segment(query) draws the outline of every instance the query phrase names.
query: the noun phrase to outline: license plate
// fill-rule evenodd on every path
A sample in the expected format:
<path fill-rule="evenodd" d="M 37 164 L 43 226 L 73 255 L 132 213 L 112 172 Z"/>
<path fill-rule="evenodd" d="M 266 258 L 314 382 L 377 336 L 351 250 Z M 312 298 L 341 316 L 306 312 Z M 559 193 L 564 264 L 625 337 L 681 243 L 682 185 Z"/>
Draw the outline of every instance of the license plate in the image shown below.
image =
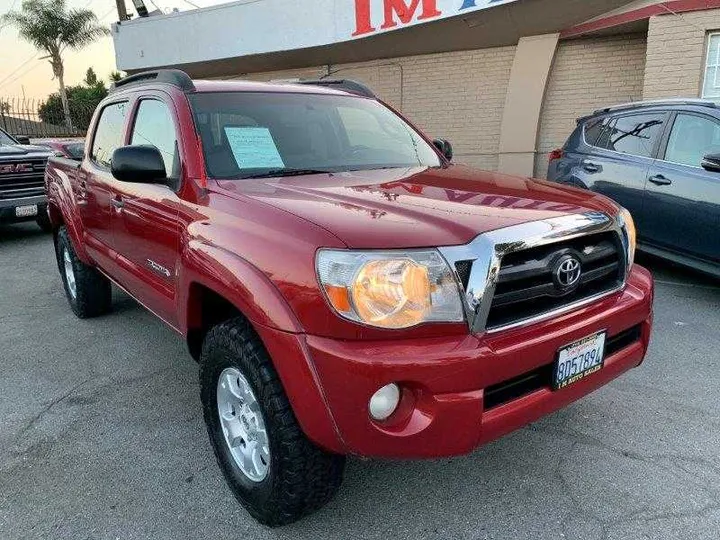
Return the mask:
<path fill-rule="evenodd" d="M 604 361 L 604 349 L 606 338 L 606 332 L 600 332 L 577 341 L 559 350 L 558 356 L 555 367 L 553 385 L 554 389 L 561 389 L 582 379 L 602 369 Z"/>
<path fill-rule="evenodd" d="M 15 213 L 16 217 L 27 217 L 36 216 L 38 213 L 38 209 L 37 205 L 28 205 L 24 206 L 19 206 L 15 208 Z"/>

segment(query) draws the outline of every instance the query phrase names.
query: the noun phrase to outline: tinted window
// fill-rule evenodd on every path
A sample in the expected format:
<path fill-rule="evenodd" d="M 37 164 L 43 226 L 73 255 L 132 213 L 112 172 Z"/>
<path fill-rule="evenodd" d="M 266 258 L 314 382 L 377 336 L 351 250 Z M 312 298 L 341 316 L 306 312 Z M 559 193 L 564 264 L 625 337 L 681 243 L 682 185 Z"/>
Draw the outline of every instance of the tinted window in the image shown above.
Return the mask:
<path fill-rule="evenodd" d="M 676 163 L 700 167 L 702 159 L 707 154 L 720 154 L 720 124 L 708 118 L 689 114 L 678 114 L 672 128 L 665 155 L 665 160 Z"/>
<path fill-rule="evenodd" d="M 351 96 L 312 94 L 236 92 L 232 93 L 199 93 L 190 96 L 197 127 L 201 138 L 209 175 L 218 178 L 246 178 L 262 176 L 280 176 L 308 170 L 334 172 L 375 169 L 441 166 L 441 161 L 434 149 L 410 126 L 386 107 L 374 100 Z"/>
<path fill-rule="evenodd" d="M 106 106 L 102 111 L 96 129 L 91 152 L 91 158 L 97 163 L 106 167 L 110 167 L 112 154 L 114 150 L 123 145 L 123 131 L 127 108 L 127 101 Z"/>
<path fill-rule="evenodd" d="M 664 119 L 664 114 L 642 114 L 616 117 L 610 120 L 607 127 L 602 132 L 596 144 L 597 146 L 618 152 L 640 156 L 648 157 L 652 156 L 654 145 L 661 133 Z"/>
<path fill-rule="evenodd" d="M 166 172 L 170 178 L 177 178 L 179 174 L 179 164 L 177 140 L 174 121 L 166 104 L 157 100 L 143 100 L 140 104 L 133 129 L 131 140 L 131 145 L 148 145 L 156 147 L 160 152 L 165 163 Z"/>
<path fill-rule="evenodd" d="M 585 140 L 587 144 L 595 146 L 600 136 L 607 124 L 607 119 L 603 119 L 599 119 L 589 120 L 585 126 Z"/>

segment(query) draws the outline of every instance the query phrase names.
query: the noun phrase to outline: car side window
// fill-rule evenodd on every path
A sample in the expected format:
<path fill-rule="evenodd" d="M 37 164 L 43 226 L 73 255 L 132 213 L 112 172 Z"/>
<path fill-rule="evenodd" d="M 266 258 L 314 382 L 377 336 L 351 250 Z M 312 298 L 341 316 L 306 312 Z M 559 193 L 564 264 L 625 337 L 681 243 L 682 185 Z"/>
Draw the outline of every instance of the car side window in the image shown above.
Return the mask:
<path fill-rule="evenodd" d="M 611 117 L 606 119 L 598 133 L 594 146 L 612 151 L 651 158 L 655 144 L 662 133 L 665 114 L 637 114 Z"/>
<path fill-rule="evenodd" d="M 676 117 L 669 137 L 664 159 L 670 162 L 692 166 L 700 168 L 703 157 L 709 154 L 720 154 L 720 123 L 704 116 L 679 113 Z"/>
<path fill-rule="evenodd" d="M 179 178 L 180 174 L 179 165 L 180 164 L 175 124 L 174 120 L 167 105 L 163 102 L 155 99 L 144 99 L 140 103 L 132 131 L 131 140 L 131 145 L 148 145 L 153 146 L 159 150 L 164 160 L 166 172 L 169 178 Z"/>
<path fill-rule="evenodd" d="M 112 156 L 114 150 L 123 145 L 124 127 L 128 103 L 126 102 L 108 104 L 101 112 L 94 135 L 90 156 L 93 161 L 102 166 L 110 168 Z"/>

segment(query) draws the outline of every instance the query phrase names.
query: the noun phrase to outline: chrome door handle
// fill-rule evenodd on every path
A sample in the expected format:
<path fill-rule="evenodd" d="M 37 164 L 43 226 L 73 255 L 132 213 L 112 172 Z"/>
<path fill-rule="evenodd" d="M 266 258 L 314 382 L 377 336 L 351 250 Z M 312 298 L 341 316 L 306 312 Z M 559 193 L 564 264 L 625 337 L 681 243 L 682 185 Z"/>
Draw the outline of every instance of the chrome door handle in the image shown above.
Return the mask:
<path fill-rule="evenodd" d="M 599 171 L 600 170 L 600 166 L 594 163 L 590 162 L 583 162 L 582 164 L 582 168 L 587 172 L 594 173 Z"/>
<path fill-rule="evenodd" d="M 650 176 L 648 180 L 652 183 L 659 186 L 670 185 L 672 184 L 672 181 L 661 174 L 657 174 L 659 175 Z"/>
<path fill-rule="evenodd" d="M 116 208 L 117 211 L 121 211 L 123 209 L 124 205 L 124 201 L 121 199 L 114 198 L 110 201 L 112 206 Z"/>

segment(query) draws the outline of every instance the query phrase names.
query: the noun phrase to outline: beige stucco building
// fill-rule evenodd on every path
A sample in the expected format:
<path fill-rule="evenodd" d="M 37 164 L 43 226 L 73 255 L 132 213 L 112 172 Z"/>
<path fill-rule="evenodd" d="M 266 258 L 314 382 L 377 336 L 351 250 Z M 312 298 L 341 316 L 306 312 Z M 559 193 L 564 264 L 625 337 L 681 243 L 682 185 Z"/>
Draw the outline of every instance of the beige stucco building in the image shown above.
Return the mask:
<path fill-rule="evenodd" d="M 316 0 L 244 0 L 211 8 L 133 20 L 116 25 L 114 35 L 118 68 L 131 72 L 160 67 L 179 67 L 194 77 L 272 79 L 333 77 L 358 79 L 369 85 L 381 98 L 397 108 L 430 135 L 448 138 L 454 144 L 456 160 L 484 168 L 543 177 L 547 168 L 547 152 L 561 145 L 575 126 L 576 118 L 602 106 L 634 100 L 670 97 L 704 97 L 720 100 L 720 0 L 627 1 L 619 0 Z"/>

